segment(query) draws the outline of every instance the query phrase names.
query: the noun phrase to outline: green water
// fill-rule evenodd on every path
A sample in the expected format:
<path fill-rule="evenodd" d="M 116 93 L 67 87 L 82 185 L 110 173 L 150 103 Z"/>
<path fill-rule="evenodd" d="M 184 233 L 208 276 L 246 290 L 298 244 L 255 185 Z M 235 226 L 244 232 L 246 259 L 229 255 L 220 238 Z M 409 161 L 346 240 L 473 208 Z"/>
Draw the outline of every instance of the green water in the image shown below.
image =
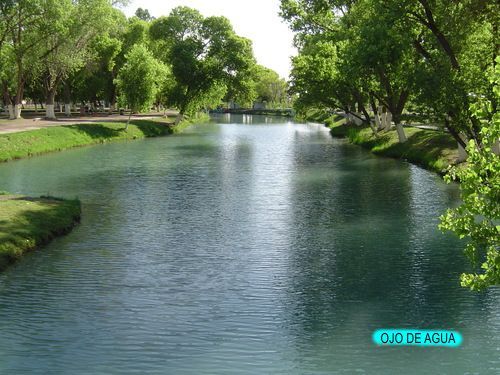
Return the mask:
<path fill-rule="evenodd" d="M 500 289 L 492 289 L 481 295 L 459 288 L 458 276 L 466 267 L 459 241 L 436 230 L 439 214 L 458 201 L 457 187 L 445 185 L 438 176 L 406 163 L 373 156 L 359 148 L 334 139 L 321 126 L 296 124 L 275 118 L 240 116 L 221 116 L 214 125 L 193 126 L 178 136 L 83 148 L 0 165 L 0 190 L 36 195 L 47 194 L 80 198 L 83 204 L 83 221 L 72 233 L 31 254 L 0 275 L 0 374 L 349 374 L 500 373 Z M 371 341 L 371 333 L 378 328 L 418 328 L 453 329 L 462 333 L 465 342 L 459 349 L 376 347 Z"/>

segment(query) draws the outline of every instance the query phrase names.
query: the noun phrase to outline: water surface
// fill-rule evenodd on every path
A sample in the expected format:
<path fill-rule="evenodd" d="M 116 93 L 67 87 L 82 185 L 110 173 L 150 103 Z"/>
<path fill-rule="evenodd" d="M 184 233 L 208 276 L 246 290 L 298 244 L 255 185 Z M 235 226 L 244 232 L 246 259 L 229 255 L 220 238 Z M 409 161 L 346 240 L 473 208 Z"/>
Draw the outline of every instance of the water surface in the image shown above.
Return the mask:
<path fill-rule="evenodd" d="M 458 275 L 467 268 L 458 240 L 437 230 L 438 216 L 449 206 L 457 203 L 457 187 L 446 186 L 438 176 L 404 162 L 375 157 L 359 148 L 334 139 L 321 126 L 294 124 L 283 119 L 245 116 L 219 116 L 216 124 L 193 126 L 183 134 L 169 137 L 83 148 L 0 165 L 0 190 L 35 195 L 47 194 L 82 199 L 84 220 L 72 233 L 31 254 L 0 275 L 0 374 L 279 374 L 500 373 L 500 293 L 497 288 L 478 295 L 458 287 Z M 371 341 L 372 331 L 381 328 L 456 329 L 465 337 L 460 349 L 428 348 L 378 348 Z"/>

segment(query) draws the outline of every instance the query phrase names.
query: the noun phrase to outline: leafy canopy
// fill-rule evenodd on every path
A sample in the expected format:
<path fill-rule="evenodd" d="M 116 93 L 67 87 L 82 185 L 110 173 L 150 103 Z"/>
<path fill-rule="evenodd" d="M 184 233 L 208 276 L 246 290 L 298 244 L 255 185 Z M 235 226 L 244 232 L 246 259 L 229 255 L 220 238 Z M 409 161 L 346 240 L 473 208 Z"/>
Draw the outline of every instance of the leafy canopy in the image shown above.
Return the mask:
<path fill-rule="evenodd" d="M 120 94 L 120 99 L 121 103 L 130 107 L 132 111 L 146 111 L 150 109 L 161 87 L 161 80 L 158 78 L 167 76 L 166 68 L 162 63 L 155 59 L 151 52 L 143 45 L 139 44 L 133 46 L 129 53 L 126 56 L 126 63 L 120 70 L 116 81 Z"/>
<path fill-rule="evenodd" d="M 186 7 L 177 7 L 166 17 L 161 17 L 153 22 L 150 29 L 151 38 L 164 50 L 163 61 L 170 64 L 175 81 L 175 85 L 166 93 L 168 104 L 178 107 L 182 114 L 195 112 L 207 106 L 216 106 L 225 95 L 229 86 L 237 87 L 239 82 L 246 79 L 247 74 L 255 63 L 252 52 L 251 42 L 247 39 L 236 35 L 229 21 L 223 17 L 210 17 L 204 18 L 197 10 Z"/>
<path fill-rule="evenodd" d="M 475 142 L 471 140 L 468 145 L 467 150 L 469 155 L 467 167 L 452 167 L 446 177 L 447 182 L 456 180 L 460 181 L 462 204 L 458 207 L 447 211 L 441 218 L 440 229 L 452 231 L 460 237 L 469 239 L 465 252 L 475 270 L 471 273 L 464 273 L 461 277 L 462 286 L 468 287 L 474 290 L 480 290 L 493 285 L 500 285 L 500 156 L 493 150 L 500 138 L 500 115 L 497 111 L 493 111 L 493 102 L 483 99 L 472 105 L 471 112 L 481 121 L 483 126 L 481 130 L 483 142 L 483 148 L 478 148 Z M 496 58 L 498 62 L 492 77 L 493 91 L 498 102 L 500 98 L 500 58 Z M 488 120 L 491 112 L 494 112 L 491 121 Z"/>

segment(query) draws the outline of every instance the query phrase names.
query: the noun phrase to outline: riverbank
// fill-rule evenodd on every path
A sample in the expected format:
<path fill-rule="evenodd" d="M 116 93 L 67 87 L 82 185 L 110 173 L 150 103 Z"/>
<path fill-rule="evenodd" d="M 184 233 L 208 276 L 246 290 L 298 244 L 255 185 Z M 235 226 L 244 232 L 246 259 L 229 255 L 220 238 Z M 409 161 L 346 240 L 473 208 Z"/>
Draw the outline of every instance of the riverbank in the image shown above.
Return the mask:
<path fill-rule="evenodd" d="M 49 152 L 96 144 L 161 136 L 180 132 L 192 123 L 207 121 L 209 116 L 204 114 L 185 119 L 175 126 L 170 122 L 159 120 L 133 120 L 125 131 L 126 124 L 121 122 L 85 123 L 60 126 L 48 126 L 41 129 L 9 133 L 0 135 L 0 162 L 32 156 Z M 18 195 L 11 195 L 0 192 L 0 271 L 21 257 L 25 253 L 49 242 L 54 238 L 69 232 L 80 219 L 81 211 L 80 202 L 76 200 L 66 200 L 50 197 L 31 198 Z"/>
<path fill-rule="evenodd" d="M 374 154 L 398 159 L 402 159 L 422 167 L 440 174 L 444 174 L 449 165 L 456 164 L 458 156 L 458 151 L 456 142 L 450 134 L 433 130 L 423 129 L 412 127 L 405 127 L 405 132 L 408 139 L 406 143 L 399 143 L 397 134 L 395 130 L 391 130 L 387 132 L 381 132 L 375 137 L 370 127 L 366 126 L 347 125 L 344 117 L 337 115 L 329 115 L 319 112 L 315 112 L 308 116 L 306 120 L 318 122 L 325 124 L 330 130 L 332 136 L 339 138 L 346 138 L 352 143 L 363 147 L 369 150 Z"/>
<path fill-rule="evenodd" d="M 40 246 L 46 244 L 56 237 L 67 233 L 80 221 L 81 209 L 80 202 L 76 200 L 66 200 L 50 197 L 33 198 L 16 195 L 2 194 L 0 198 L 0 271 L 10 264 L 14 262 L 27 252 L 34 250 Z"/>
<path fill-rule="evenodd" d="M 177 133 L 192 123 L 207 121 L 209 115 L 201 114 L 185 120 L 174 126 L 173 121 L 168 119 L 132 120 L 125 131 L 126 122 L 113 122 L 79 123 L 70 125 L 52 126 L 34 130 L 4 134 L 0 134 L 0 162 L 23 158 L 50 152 L 63 150 L 78 147 L 110 142 L 131 140 L 162 136 Z"/>

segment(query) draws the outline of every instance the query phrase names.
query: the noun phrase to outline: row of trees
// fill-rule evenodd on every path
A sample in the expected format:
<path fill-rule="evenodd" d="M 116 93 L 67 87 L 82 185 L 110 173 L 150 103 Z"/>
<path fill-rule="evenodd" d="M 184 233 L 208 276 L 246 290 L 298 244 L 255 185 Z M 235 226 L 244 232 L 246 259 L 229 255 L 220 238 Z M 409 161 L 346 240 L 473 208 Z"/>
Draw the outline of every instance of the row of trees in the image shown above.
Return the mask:
<path fill-rule="evenodd" d="M 441 217 L 440 229 L 453 231 L 461 238 L 469 238 L 466 253 L 473 266 L 473 272 L 462 274 L 462 285 L 478 290 L 494 285 L 500 285 L 500 204 L 500 157 L 498 153 L 498 142 L 500 138 L 500 118 L 498 112 L 500 97 L 500 38 L 498 28 L 500 13 L 499 1 L 472 0 L 281 0 L 281 14 L 297 33 L 295 41 L 300 53 L 293 60 L 292 89 L 298 96 L 296 103 L 299 110 L 316 107 L 332 110 L 340 109 L 371 126 L 376 136 L 381 122 L 381 106 L 395 123 L 400 142 L 406 142 L 406 134 L 400 122 L 405 111 L 417 112 L 427 122 L 441 124 L 469 154 L 467 166 L 453 167 L 445 178 L 449 181 L 461 180 L 462 204 Z"/>
<path fill-rule="evenodd" d="M 229 21 L 223 17 L 204 17 L 196 10 L 185 7 L 174 8 L 168 16 L 155 19 L 145 9 L 138 9 L 135 17 L 127 18 L 117 6 L 124 5 L 128 1 L 96 0 L 1 0 L 0 5 L 0 83 L 3 101 L 11 119 L 20 118 L 23 99 L 46 104 L 46 117 L 55 118 L 54 104 L 56 99 L 65 104 L 65 111 L 69 116 L 72 103 L 92 104 L 106 102 L 112 111 L 118 103 L 135 111 L 148 110 L 153 104 L 179 108 L 181 115 L 209 107 L 215 107 L 223 101 L 235 101 L 243 105 L 249 105 L 255 100 L 279 103 L 286 99 L 286 83 L 274 72 L 255 63 L 250 40 L 236 35 Z"/>
<path fill-rule="evenodd" d="M 442 124 L 463 148 L 472 139 L 481 148 L 481 123 L 473 115 L 469 108 L 476 98 L 485 97 L 492 101 L 494 111 L 498 107 L 492 87 L 485 74 L 493 70 L 500 47 L 498 28 L 500 7 L 497 1 L 471 0 L 446 1 L 437 0 L 281 0 L 282 15 L 296 32 L 296 43 L 301 53 L 293 59 L 292 88 L 299 96 L 298 107 L 319 106 L 330 109 L 341 109 L 371 125 L 369 112 L 379 113 L 382 106 L 392 115 L 401 143 L 407 139 L 400 123 L 403 113 L 409 110 L 425 116 L 432 122 Z M 486 115 L 491 120 L 493 111 Z"/>

